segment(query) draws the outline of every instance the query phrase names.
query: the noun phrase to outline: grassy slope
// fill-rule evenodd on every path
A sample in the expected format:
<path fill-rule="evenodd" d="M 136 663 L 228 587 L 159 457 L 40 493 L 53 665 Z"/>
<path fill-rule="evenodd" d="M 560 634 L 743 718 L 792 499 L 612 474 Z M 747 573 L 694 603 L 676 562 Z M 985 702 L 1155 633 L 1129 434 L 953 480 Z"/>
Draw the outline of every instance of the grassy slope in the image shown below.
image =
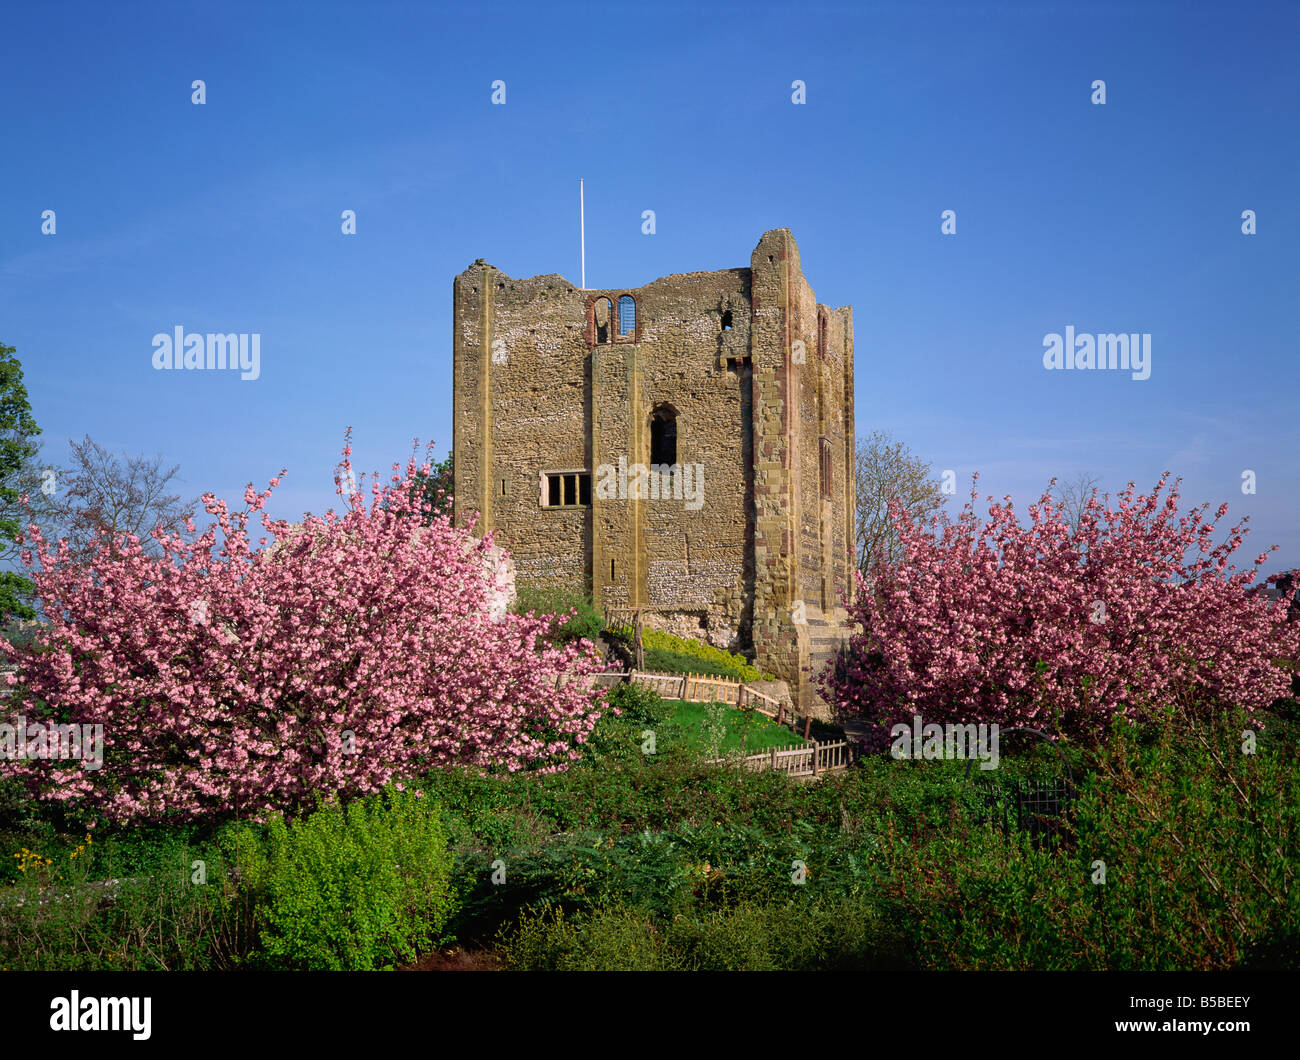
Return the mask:
<path fill-rule="evenodd" d="M 744 747 L 749 754 L 775 747 L 802 745 L 804 741 L 792 731 L 757 712 L 728 707 L 724 719 L 727 729 L 721 748 L 723 755 Z M 705 747 L 703 727 L 706 715 L 706 704 L 676 700 L 672 723 L 681 728 L 684 739 L 692 746 L 700 748 Z"/>

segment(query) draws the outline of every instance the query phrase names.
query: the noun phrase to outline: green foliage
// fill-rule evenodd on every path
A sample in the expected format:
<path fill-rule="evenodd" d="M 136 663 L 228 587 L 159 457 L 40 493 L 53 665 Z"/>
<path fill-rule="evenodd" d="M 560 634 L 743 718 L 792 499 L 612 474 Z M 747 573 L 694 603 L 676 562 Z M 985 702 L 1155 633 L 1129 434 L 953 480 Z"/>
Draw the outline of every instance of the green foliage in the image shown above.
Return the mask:
<path fill-rule="evenodd" d="M 613 686 L 607 699 L 611 707 L 619 710 L 623 718 L 629 721 L 650 726 L 661 725 L 671 719 L 674 714 L 675 702 L 663 699 L 657 692 L 629 681 L 625 681 Z"/>
<path fill-rule="evenodd" d="M 926 946 L 929 967 L 1015 969 L 1223 969 L 1242 966 L 1295 967 L 1298 958 L 1296 924 L 1300 922 L 1300 772 L 1296 767 L 1294 746 L 1243 753 L 1242 731 L 1250 726 L 1244 717 L 1203 726 L 1184 718 L 1139 730 L 1119 721 L 1095 761 L 1075 807 L 1067 847 L 1056 853 L 1031 850 L 1021 838 L 965 830 L 922 845 L 888 841 L 884 850 L 894 867 L 885 895 L 900 924 L 909 924 L 914 944 Z M 1099 862 L 1106 866 L 1105 883 L 1095 882 Z"/>
<path fill-rule="evenodd" d="M 263 867 L 252 850 L 244 861 L 262 894 L 260 905 L 261 938 L 267 962 L 273 967 L 302 969 L 369 970 L 389 967 L 437 944 L 453 907 L 446 836 L 437 803 L 390 789 L 382 799 L 352 801 L 346 808 L 329 801 L 303 819 L 288 824 L 278 816 L 269 821 L 267 861 Z"/>
<path fill-rule="evenodd" d="M 720 755 L 723 741 L 727 734 L 726 714 L 727 709 L 724 703 L 715 702 L 704 704 L 704 718 L 701 730 L 701 736 L 710 758 L 716 758 Z"/>
<path fill-rule="evenodd" d="M 23 380 L 21 363 L 14 356 L 16 348 L 0 344 L 0 514 L 0 537 L 6 545 L 12 544 L 25 525 L 18 516 L 20 491 L 17 487 L 18 478 L 38 449 L 31 439 L 42 433 L 35 422 Z M 0 572 L 0 623 L 10 618 L 34 619 L 37 613 L 31 604 L 33 588 L 29 579 L 13 571 Z"/>
<path fill-rule="evenodd" d="M 839 899 L 806 904 L 748 901 L 729 909 L 691 915 L 660 922 L 633 907 L 613 904 L 600 907 L 589 914 L 566 917 L 563 907 L 547 906 L 526 913 L 513 930 L 502 930 L 500 941 L 502 952 L 511 967 L 532 970 L 581 971 L 608 970 L 648 971 L 657 970 L 731 971 L 736 970 L 857 970 L 901 967 L 904 961 L 894 956 L 868 908 Z"/>
<path fill-rule="evenodd" d="M 983 823 L 978 770 L 967 776 L 964 762 L 869 759 L 812 783 L 706 764 L 664 714 L 684 707 L 629 687 L 612 693 L 626 711 L 606 753 L 563 773 L 495 775 L 444 769 L 421 780 L 426 799 L 408 801 L 409 811 L 444 806 L 445 838 L 432 818 L 401 826 L 381 804 L 326 809 L 298 825 L 232 826 L 212 838 L 174 828 L 96 836 L 82 885 L 116 878 L 125 888 L 113 902 L 82 897 L 0 913 L 0 967 L 376 967 L 398 962 L 452 931 L 464 945 L 499 947 L 512 968 L 730 969 L 803 968 L 1029 969 L 1300 968 L 1300 770 L 1294 734 L 1271 719 L 1253 755 L 1244 753 L 1241 732 L 1258 724 L 1245 717 L 1210 728 L 1184 719 L 1138 729 L 1118 726 L 1099 750 L 1066 749 L 1081 790 L 1057 846 L 1033 847 L 1024 834 Z M 1008 738 L 994 782 L 1063 773 L 1052 749 Z M 64 873 L 84 871 L 66 842 L 43 833 L 23 843 Z M 182 869 L 196 856 L 208 860 L 208 889 L 181 886 Z M 0 902 L 36 885 L 12 868 Z M 660 734 L 657 754 L 640 750 L 645 727 Z M 1107 864 L 1106 884 L 1093 883 L 1096 861 Z M 437 909 L 412 912 L 431 893 Z M 402 850 L 391 836 L 399 830 L 411 840 Z"/>
<path fill-rule="evenodd" d="M 622 682 L 612 687 L 606 698 L 611 709 L 604 713 L 583 749 L 587 763 L 604 763 L 616 760 L 628 761 L 644 754 L 642 746 L 647 730 L 658 732 L 672 719 L 674 703 L 664 700 L 654 691 L 629 682 Z"/>
<path fill-rule="evenodd" d="M 429 510 L 423 514 L 423 522 L 427 525 L 436 517 L 440 515 L 451 516 L 454 490 L 453 469 L 453 455 L 450 450 L 443 460 L 432 464 L 429 474 L 418 473 L 415 493 L 421 502 L 429 504 Z"/>
<path fill-rule="evenodd" d="M 743 656 L 732 654 L 702 642 L 678 637 L 658 630 L 643 630 L 642 641 L 645 652 L 646 669 L 677 673 L 691 673 L 724 676 L 744 681 L 773 680 L 773 675 L 763 673 L 748 663 Z"/>
<path fill-rule="evenodd" d="M 569 588 L 524 586 L 519 588 L 517 598 L 512 608 L 515 613 L 522 614 L 530 612 L 554 616 L 550 638 L 554 644 L 564 645 L 584 638 L 599 643 L 604 626 L 603 618 L 584 593 Z"/>
<path fill-rule="evenodd" d="M 251 905 L 227 875 L 225 863 L 216 848 L 192 846 L 179 836 L 161 837 L 126 861 L 121 846 L 105 851 L 87 833 L 78 843 L 47 844 L 42 855 L 23 848 L 14 864 L 19 868 L 17 885 L 0 889 L 0 970 L 212 970 L 238 967 L 255 945 Z"/>
<path fill-rule="evenodd" d="M 802 745 L 805 741 L 798 734 L 754 710 L 737 708 L 721 704 L 707 704 L 678 701 L 673 719 L 674 727 L 686 742 L 707 752 L 709 757 L 716 758 L 720 754 L 743 753 L 752 754 L 774 747 L 786 747 Z M 712 749 L 709 731 L 712 724 L 715 737 L 721 724 L 721 736 L 716 754 Z"/>
<path fill-rule="evenodd" d="M 690 655 L 661 648 L 644 648 L 645 669 L 650 672 L 705 675 L 723 677 L 734 679 L 739 675 L 734 667 Z"/>

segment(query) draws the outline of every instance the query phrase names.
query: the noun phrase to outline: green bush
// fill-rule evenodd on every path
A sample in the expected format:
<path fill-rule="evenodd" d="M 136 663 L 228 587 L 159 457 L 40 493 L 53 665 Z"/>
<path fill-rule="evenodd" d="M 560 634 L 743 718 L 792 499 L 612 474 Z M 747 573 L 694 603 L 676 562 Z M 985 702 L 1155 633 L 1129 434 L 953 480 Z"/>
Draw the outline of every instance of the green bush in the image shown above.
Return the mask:
<path fill-rule="evenodd" d="M 661 648 L 648 648 L 644 649 L 644 662 L 646 671 L 663 673 L 708 675 L 735 679 L 739 677 L 737 669 L 731 666 L 690 655 Z"/>
<path fill-rule="evenodd" d="M 963 826 L 922 843 L 887 835 L 881 852 L 891 866 L 884 899 L 929 967 L 967 969 L 1211 970 L 1245 966 L 1295 967 L 1300 909 L 1300 776 L 1293 747 L 1259 745 L 1254 754 L 1243 752 L 1243 731 L 1253 726 L 1244 718 L 1221 718 L 1209 725 L 1184 716 L 1138 730 L 1120 721 L 1099 752 L 1069 820 L 1066 847 L 1054 853 L 1030 849 L 1023 838 Z"/>
<path fill-rule="evenodd" d="M 440 807 L 434 801 L 388 790 L 383 798 L 355 800 L 345 808 L 331 801 L 299 821 L 287 824 L 279 817 L 272 818 L 267 829 L 268 849 L 262 866 L 255 851 L 242 864 L 260 894 L 259 917 L 264 954 L 270 966 L 295 969 L 368 970 L 390 967 L 438 945 L 455 904 L 450 885 L 451 865 Z"/>
<path fill-rule="evenodd" d="M 807 903 L 745 903 L 726 910 L 683 915 L 659 921 L 634 906 L 604 904 L 585 914 L 567 915 L 561 907 L 547 906 L 525 913 L 515 927 L 501 931 L 498 942 L 509 967 L 525 970 L 587 971 L 614 970 L 642 971 L 657 970 L 734 971 L 785 970 L 849 970 L 904 967 L 907 959 L 895 956 L 868 908 L 842 899 Z"/>
<path fill-rule="evenodd" d="M 1064 747 L 1081 789 L 1057 846 L 1039 848 L 984 821 L 979 781 L 1064 774 L 1054 748 L 1008 737 L 997 773 L 984 774 L 959 761 L 899 761 L 875 755 L 815 783 L 703 764 L 667 701 L 631 685 L 610 691 L 624 715 L 601 718 L 602 754 L 563 772 L 493 775 L 462 769 L 438 769 L 419 781 L 426 798 L 331 807 L 298 824 L 231 825 L 216 835 L 169 826 L 98 831 L 74 859 L 75 840 L 22 821 L 4 854 L 10 876 L 0 887 L 0 968 L 376 967 L 399 963 L 453 931 L 464 945 L 502 945 L 512 966 L 531 968 L 676 968 L 1191 969 L 1300 967 L 1300 778 L 1295 730 L 1272 718 L 1249 755 L 1240 734 L 1260 721 L 1234 717 L 1213 726 L 1181 716 L 1162 726 L 1117 729 L 1100 748 Z M 207 887 L 185 883 L 194 858 L 207 860 Z M 642 753 L 646 727 L 658 734 L 656 754 Z M 454 869 L 436 811 L 445 807 L 445 835 L 454 839 Z M 1106 884 L 1092 882 L 1097 860 L 1106 863 Z M 806 880 L 792 881 L 793 860 L 805 863 Z M 492 880 L 498 857 L 509 866 L 505 879 Z M 23 802 L 15 789 L 5 796 L 17 811 Z"/>
<path fill-rule="evenodd" d="M 552 616 L 551 642 L 562 645 L 584 638 L 599 643 L 604 626 L 603 616 L 598 612 L 587 595 L 569 588 L 548 587 L 538 588 L 525 586 L 520 588 L 512 610 L 520 615 L 529 612 Z M 577 612 L 570 616 L 569 611 Z"/>
<path fill-rule="evenodd" d="M 223 857 L 214 848 L 190 845 L 181 838 L 159 836 L 123 860 L 124 848 L 115 843 L 94 842 L 89 834 L 73 846 L 49 847 L 42 856 L 24 848 L 18 860 L 20 882 L 0 891 L 0 970 L 108 970 L 131 971 L 220 970 L 239 967 L 256 945 L 250 904 L 227 874 Z"/>
<path fill-rule="evenodd" d="M 773 675 L 763 673 L 748 663 L 744 657 L 727 652 L 702 642 L 678 637 L 658 630 L 644 630 L 642 637 L 647 669 L 661 669 L 667 672 L 704 674 L 725 676 L 744 681 L 771 680 Z"/>
<path fill-rule="evenodd" d="M 664 700 L 657 692 L 629 681 L 623 681 L 613 687 L 608 696 L 608 702 L 610 706 L 619 710 L 621 718 L 633 723 L 652 726 L 661 725 L 671 719 L 676 705 L 672 701 Z"/>
<path fill-rule="evenodd" d="M 667 947 L 652 920 L 641 910 L 620 906 L 603 909 L 595 916 L 572 918 L 561 907 L 543 906 L 537 914 L 525 915 L 517 929 L 499 935 L 498 944 L 509 967 L 522 970 L 555 971 L 657 971 L 682 969 L 678 956 Z"/>

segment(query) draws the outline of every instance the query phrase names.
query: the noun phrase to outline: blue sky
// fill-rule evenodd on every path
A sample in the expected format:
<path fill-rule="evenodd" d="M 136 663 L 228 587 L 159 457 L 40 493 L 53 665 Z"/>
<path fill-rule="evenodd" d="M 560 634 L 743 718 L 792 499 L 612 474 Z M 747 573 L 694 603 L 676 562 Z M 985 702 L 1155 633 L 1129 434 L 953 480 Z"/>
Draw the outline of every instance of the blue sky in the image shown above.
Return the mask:
<path fill-rule="evenodd" d="M 64 459 L 70 436 L 180 464 L 183 492 L 213 491 L 232 500 L 287 466 L 270 512 L 286 519 L 334 505 L 332 476 L 346 426 L 354 427 L 357 469 L 385 469 L 419 437 L 445 451 L 451 437 L 451 279 L 479 256 L 517 277 L 557 271 L 578 282 L 577 178 L 586 180 L 587 285 L 636 287 L 669 273 L 743 266 L 764 229 L 790 227 L 820 303 L 854 306 L 858 433 L 884 429 L 957 478 L 960 503 L 976 470 L 982 492 L 1030 503 L 1052 477 L 1091 472 L 1113 493 L 1131 480 L 1148 489 L 1165 469 L 1184 478 L 1184 499 L 1252 516 L 1243 561 L 1277 543 L 1269 570 L 1300 565 L 1300 496 L 1296 294 L 1300 273 L 1300 9 L 1290 4 L 691 4 L 617 5 L 143 4 L 9 4 L 0 45 L 0 342 L 16 347 L 49 452 Z M 175 329 L 261 334 L 261 375 L 154 371 L 152 337 Z M 1045 370 L 1042 339 L 1071 325 L 1078 331 L 1151 334 L 1151 374 Z M 941 211 L 956 210 L 957 234 L 940 234 Z M 341 211 L 356 210 L 357 235 L 341 234 Z M 56 234 L 42 235 L 42 211 L 56 211 Z M 656 211 L 656 234 L 641 234 L 644 209 Z M 806 105 L 791 103 L 793 80 L 806 82 Z M 193 80 L 206 81 L 206 104 L 191 103 Z M 1257 235 L 1240 231 L 1246 209 L 1256 211 Z M 496 79 L 506 82 L 506 105 L 490 103 Z M 1090 102 L 1095 79 L 1106 81 L 1105 105 Z M 1240 490 L 1245 469 L 1258 477 L 1254 496 Z"/>

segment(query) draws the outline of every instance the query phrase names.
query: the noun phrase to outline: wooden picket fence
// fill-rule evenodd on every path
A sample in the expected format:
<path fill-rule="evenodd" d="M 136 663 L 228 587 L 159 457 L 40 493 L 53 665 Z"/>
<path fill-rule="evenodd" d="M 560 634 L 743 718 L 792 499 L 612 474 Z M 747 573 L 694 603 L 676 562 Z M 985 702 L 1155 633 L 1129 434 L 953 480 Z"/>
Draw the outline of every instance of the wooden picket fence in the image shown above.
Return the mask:
<path fill-rule="evenodd" d="M 780 701 L 736 679 L 707 675 L 644 672 L 635 670 L 628 673 L 610 672 L 592 674 L 587 680 L 592 687 L 610 687 L 627 679 L 666 698 L 695 702 L 718 702 L 752 709 L 791 727 L 798 734 L 797 722 L 792 713 L 788 718 Z M 738 759 L 732 758 L 714 759 L 714 763 L 732 763 L 750 771 L 777 770 L 793 777 L 813 777 L 848 767 L 854 759 L 855 748 L 848 740 L 780 746 Z"/>
<path fill-rule="evenodd" d="M 632 670 L 628 672 L 598 673 L 588 679 L 596 687 L 611 687 L 625 679 L 656 692 L 664 698 L 695 702 L 718 702 L 759 712 L 798 734 L 799 721 L 792 710 L 787 711 L 781 701 L 739 680 L 713 675 L 681 674 Z M 809 719 L 803 719 L 806 739 Z"/>
<path fill-rule="evenodd" d="M 632 670 L 628 672 L 618 671 L 595 673 L 585 679 L 589 687 L 609 688 L 625 680 L 653 690 L 664 698 L 695 702 L 718 702 L 758 712 L 798 735 L 802 726 L 804 740 L 808 739 L 812 717 L 797 718 L 792 709 L 788 711 L 780 700 L 756 689 L 739 680 L 712 675 L 680 674 Z M 572 679 L 569 675 L 557 675 L 555 682 L 557 689 Z"/>
<path fill-rule="evenodd" d="M 816 777 L 826 772 L 843 769 L 852 763 L 854 749 L 846 740 L 771 748 L 759 753 L 747 756 L 735 762 L 740 768 L 750 771 L 774 770 L 782 772 L 791 777 L 807 776 Z M 716 764 L 735 760 L 715 759 Z"/>

